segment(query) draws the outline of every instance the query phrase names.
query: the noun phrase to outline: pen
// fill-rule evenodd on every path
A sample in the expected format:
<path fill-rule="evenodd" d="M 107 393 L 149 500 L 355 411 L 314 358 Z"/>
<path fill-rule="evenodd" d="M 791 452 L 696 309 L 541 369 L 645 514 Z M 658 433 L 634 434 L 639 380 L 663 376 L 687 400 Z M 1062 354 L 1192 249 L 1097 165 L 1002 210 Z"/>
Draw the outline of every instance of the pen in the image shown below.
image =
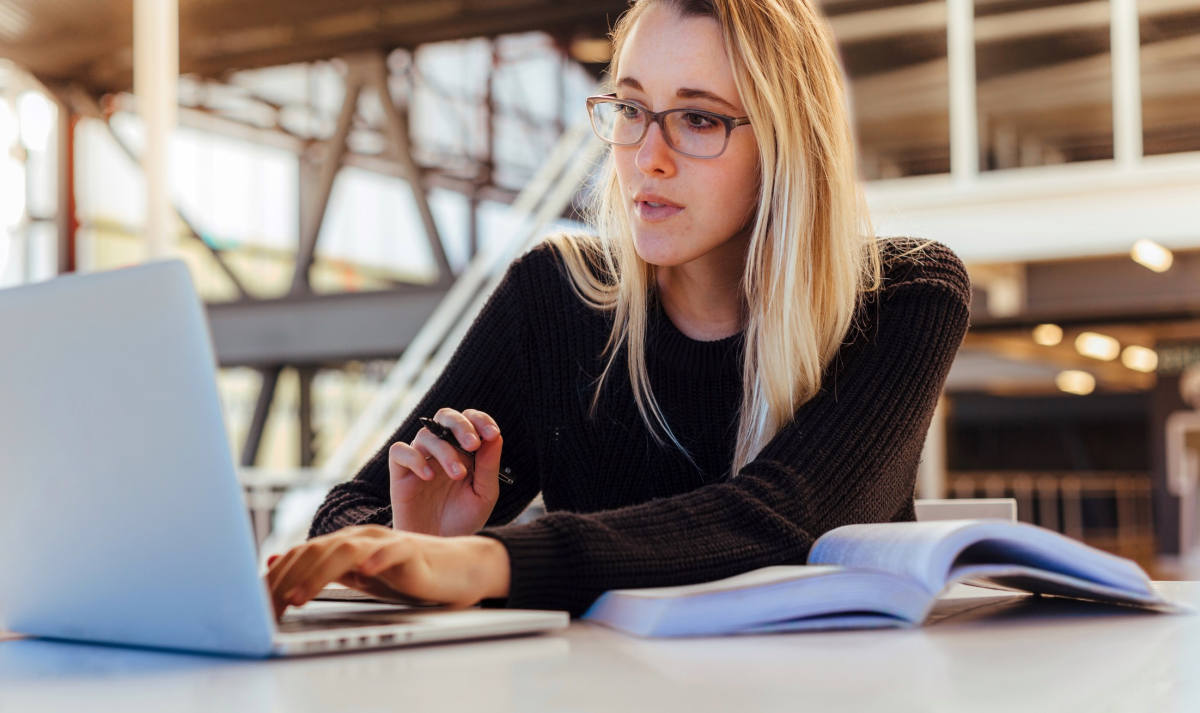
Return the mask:
<path fill-rule="evenodd" d="M 419 417 L 420 423 L 438 438 L 450 444 L 458 451 L 464 455 L 471 457 L 473 463 L 475 454 L 462 448 L 454 435 L 452 430 L 433 420 L 425 417 Z M 511 485 L 515 483 L 514 479 L 510 475 L 510 469 L 504 467 L 498 474 L 498 479 L 503 483 Z"/>

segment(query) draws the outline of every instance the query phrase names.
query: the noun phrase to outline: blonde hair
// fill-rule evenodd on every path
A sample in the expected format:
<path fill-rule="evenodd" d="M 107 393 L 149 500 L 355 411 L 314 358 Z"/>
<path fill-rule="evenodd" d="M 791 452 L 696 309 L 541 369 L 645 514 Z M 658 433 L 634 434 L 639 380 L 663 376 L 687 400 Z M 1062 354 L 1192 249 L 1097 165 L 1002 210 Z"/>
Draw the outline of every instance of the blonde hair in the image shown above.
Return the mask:
<path fill-rule="evenodd" d="M 880 256 L 857 176 L 854 138 L 843 76 L 830 29 L 811 0 L 637 0 L 615 25 L 609 80 L 616 79 L 621 50 L 638 18 L 655 3 L 669 6 L 683 16 L 712 16 L 720 27 L 738 91 L 756 137 L 760 155 L 759 197 L 752 224 L 741 285 L 744 326 L 743 389 L 731 475 L 736 475 L 794 415 L 797 409 L 820 391 L 822 375 L 851 328 L 860 294 L 880 288 L 882 271 Z M 626 346 L 628 375 L 637 407 L 657 443 L 664 444 L 655 426 L 691 461 L 690 455 L 673 433 L 655 399 L 648 376 L 645 353 L 650 294 L 655 287 L 654 268 L 636 254 L 626 210 L 610 155 L 594 194 L 589 218 L 601 235 L 597 241 L 562 235 L 549 238 L 563 256 L 576 295 L 593 308 L 615 313 L 605 352 L 608 361 L 597 383 L 592 412 L 622 344 Z"/>

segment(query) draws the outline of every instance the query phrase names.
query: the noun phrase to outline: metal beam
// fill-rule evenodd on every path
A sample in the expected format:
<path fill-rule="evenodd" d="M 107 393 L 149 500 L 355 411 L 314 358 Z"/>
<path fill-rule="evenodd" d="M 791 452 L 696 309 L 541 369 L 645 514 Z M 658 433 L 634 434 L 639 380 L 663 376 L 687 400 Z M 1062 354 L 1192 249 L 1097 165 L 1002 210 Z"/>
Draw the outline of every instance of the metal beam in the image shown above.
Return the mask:
<path fill-rule="evenodd" d="M 315 458 L 315 433 L 313 425 L 313 383 L 318 370 L 313 367 L 301 367 L 297 369 L 299 380 L 299 402 L 298 409 L 299 431 L 299 463 L 301 467 L 311 467 Z"/>
<path fill-rule="evenodd" d="M 352 360 L 396 357 L 403 352 L 446 293 L 445 288 L 414 286 L 385 291 L 291 296 L 279 299 L 241 301 L 208 305 L 208 317 L 218 361 L 221 366 L 268 366 L 281 363 L 296 365 L 337 364 Z"/>
<path fill-rule="evenodd" d="M 179 112 L 180 124 L 187 127 L 264 145 L 301 154 L 310 142 L 278 128 L 264 128 L 245 123 L 233 118 L 195 108 L 181 107 Z M 448 157 L 438 158 L 432 155 L 422 156 L 425 163 L 421 164 L 423 186 L 442 188 L 469 195 L 475 190 L 477 169 L 468 166 L 461 172 L 450 170 L 443 165 L 448 162 Z M 394 157 L 356 153 L 348 148 L 342 159 L 342 165 L 400 178 L 406 178 L 405 170 Z M 510 205 L 518 194 L 518 189 L 491 184 L 478 187 L 481 199 Z M 123 111 L 128 108 L 125 100 L 118 98 Z M 464 157 L 452 157 L 460 161 Z M 438 161 L 431 165 L 430 160 Z"/>
<path fill-rule="evenodd" d="M 349 63 L 344 81 L 345 89 L 342 108 L 333 134 L 325 143 L 326 149 L 320 164 L 320 171 L 310 207 L 300 206 L 301 211 L 309 211 L 306 219 L 300 222 L 304 229 L 299 236 L 296 261 L 290 293 L 294 295 L 310 293 L 309 273 L 315 258 L 316 244 L 327 209 L 334 182 L 347 149 L 346 142 L 357 107 L 358 98 L 363 84 L 361 73 L 357 64 Z"/>
<path fill-rule="evenodd" d="M 262 380 L 255 408 L 243 447 L 240 462 L 241 466 L 251 466 L 255 465 L 266 423 L 270 414 L 270 410 L 282 368 L 278 365 L 260 369 Z"/>
<path fill-rule="evenodd" d="M 428 196 L 423 185 L 423 171 L 413 157 L 407 115 L 398 110 L 392 98 L 388 85 L 388 73 L 385 56 L 381 53 L 375 53 L 363 59 L 366 66 L 366 83 L 374 87 L 385 114 L 384 129 L 389 141 L 392 152 L 398 160 L 404 171 L 433 256 L 438 269 L 440 282 L 448 283 L 453 276 L 428 200 Z"/>
<path fill-rule="evenodd" d="M 75 195 L 75 150 L 76 144 L 75 131 L 77 116 L 69 103 L 56 93 L 51 92 L 58 107 L 57 196 L 56 222 L 57 230 L 56 273 L 62 274 L 76 271 L 76 240 L 78 225 Z"/>

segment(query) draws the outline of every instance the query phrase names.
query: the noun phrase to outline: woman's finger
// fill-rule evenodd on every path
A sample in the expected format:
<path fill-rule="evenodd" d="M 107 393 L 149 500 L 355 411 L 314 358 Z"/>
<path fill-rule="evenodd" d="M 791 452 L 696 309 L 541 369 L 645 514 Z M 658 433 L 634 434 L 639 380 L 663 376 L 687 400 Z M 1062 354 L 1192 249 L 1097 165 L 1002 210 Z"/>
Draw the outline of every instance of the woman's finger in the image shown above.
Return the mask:
<path fill-rule="evenodd" d="M 421 479 L 427 481 L 432 480 L 436 475 L 433 469 L 428 463 L 425 455 L 411 445 L 401 442 L 396 442 L 389 449 L 389 461 L 392 467 L 390 469 L 392 475 L 401 475 L 396 470 L 401 469 L 409 471 Z"/>
<path fill-rule="evenodd" d="M 488 493 L 498 493 L 498 476 L 503 445 L 503 437 L 497 434 L 493 439 L 486 441 L 475 455 L 474 472 L 474 484 L 476 492 L 479 493 L 481 487 L 486 488 Z"/>
<path fill-rule="evenodd" d="M 499 426 L 493 418 L 485 412 L 474 409 L 466 409 L 462 413 L 473 425 L 477 433 L 481 436 L 484 441 L 489 441 L 499 436 L 500 432 Z"/>
<path fill-rule="evenodd" d="M 273 606 L 278 617 L 286 607 L 287 603 L 284 598 L 285 591 L 283 587 L 290 577 L 295 578 L 297 564 L 313 556 L 314 552 L 313 546 L 311 542 L 296 547 L 284 554 L 268 572 L 267 583 Z"/>
<path fill-rule="evenodd" d="M 434 435 L 427 429 L 421 428 L 413 442 L 413 447 L 417 450 L 436 459 L 443 470 L 451 479 L 458 480 L 466 476 L 469 470 L 464 461 L 467 457 L 460 454 L 453 446 Z"/>
<path fill-rule="evenodd" d="M 282 555 L 271 564 L 268 565 L 267 582 L 271 591 L 275 591 L 275 586 L 283 577 L 296 559 L 302 552 L 307 545 L 307 543 L 293 548 Z"/>
<path fill-rule="evenodd" d="M 345 548 L 348 543 L 356 546 L 361 543 L 368 547 L 373 543 L 377 544 L 399 534 L 386 527 L 374 525 L 365 525 L 346 528 L 324 535 L 292 549 L 276 561 L 276 565 L 268 574 L 268 585 L 277 616 L 281 615 L 288 604 L 286 597 L 311 574 L 312 566 L 335 549 L 340 548 L 344 556 L 349 550 Z"/>
<path fill-rule="evenodd" d="M 304 572 L 302 576 L 292 583 L 290 589 L 281 588 L 283 598 L 287 604 L 299 607 L 318 594 L 328 584 L 336 580 L 346 573 L 355 570 L 359 564 L 381 546 L 382 541 L 359 537 L 344 540 L 331 547 Z"/>
<path fill-rule="evenodd" d="M 340 542 L 347 539 L 343 537 L 324 542 L 314 540 L 298 548 L 298 553 L 286 571 L 271 585 L 271 590 L 275 599 L 286 606 L 290 595 L 294 589 L 308 577 L 314 563 L 324 558 L 330 550 L 338 546 Z"/>
<path fill-rule="evenodd" d="M 462 413 L 450 408 L 441 408 L 435 415 L 433 420 L 451 429 L 462 448 L 468 451 L 475 451 L 481 444 L 481 440 L 472 422 Z"/>

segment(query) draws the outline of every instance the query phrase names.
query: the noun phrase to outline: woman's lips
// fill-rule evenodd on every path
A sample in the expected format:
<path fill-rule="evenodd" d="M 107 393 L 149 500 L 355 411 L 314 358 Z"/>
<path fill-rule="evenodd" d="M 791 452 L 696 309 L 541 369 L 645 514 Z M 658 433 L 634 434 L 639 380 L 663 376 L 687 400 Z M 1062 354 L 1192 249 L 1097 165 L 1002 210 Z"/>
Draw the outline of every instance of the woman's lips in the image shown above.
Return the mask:
<path fill-rule="evenodd" d="M 683 207 L 670 203 L 651 200 L 634 200 L 636 215 L 643 221 L 648 222 L 656 222 L 668 219 L 683 211 Z"/>

